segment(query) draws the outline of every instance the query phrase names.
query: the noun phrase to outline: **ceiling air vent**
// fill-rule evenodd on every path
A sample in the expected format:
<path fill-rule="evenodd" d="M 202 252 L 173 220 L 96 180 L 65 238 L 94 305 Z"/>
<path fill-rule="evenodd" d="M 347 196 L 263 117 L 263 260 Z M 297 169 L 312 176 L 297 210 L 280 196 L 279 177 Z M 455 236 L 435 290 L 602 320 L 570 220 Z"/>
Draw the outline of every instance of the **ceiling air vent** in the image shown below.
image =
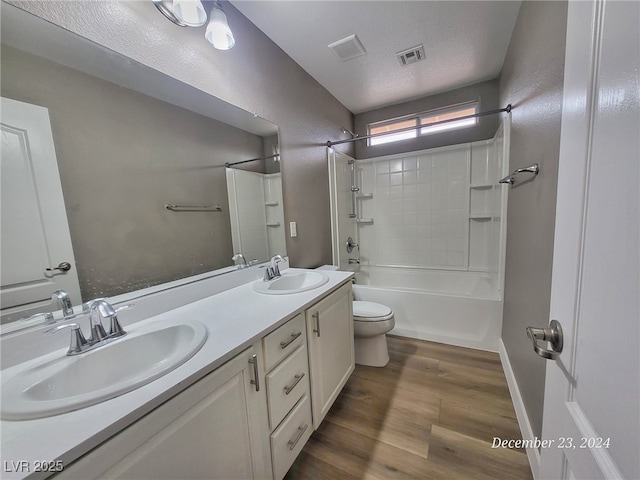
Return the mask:
<path fill-rule="evenodd" d="M 396 55 L 401 66 L 405 66 L 425 59 L 424 46 L 420 45 L 403 51 L 396 54 Z"/>
<path fill-rule="evenodd" d="M 328 45 L 328 47 L 332 49 L 341 61 L 347 61 L 365 54 L 366 50 L 357 36 L 354 34 Z"/>

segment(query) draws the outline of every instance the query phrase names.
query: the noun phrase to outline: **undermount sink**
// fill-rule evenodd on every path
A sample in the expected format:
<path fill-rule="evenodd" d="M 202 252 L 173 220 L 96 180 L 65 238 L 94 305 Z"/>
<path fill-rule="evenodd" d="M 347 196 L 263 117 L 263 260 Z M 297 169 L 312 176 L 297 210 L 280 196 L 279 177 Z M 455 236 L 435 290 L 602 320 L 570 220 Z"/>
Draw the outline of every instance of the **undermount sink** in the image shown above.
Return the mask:
<path fill-rule="evenodd" d="M 257 293 L 280 295 L 298 293 L 308 291 L 319 287 L 327 283 L 329 279 L 326 274 L 315 271 L 302 271 L 298 272 L 284 272 L 281 276 L 266 282 L 261 280 L 254 282 L 253 288 Z"/>
<path fill-rule="evenodd" d="M 148 325 L 137 330 L 133 329 L 124 337 L 97 349 L 75 356 L 65 356 L 41 362 L 16 374 L 2 384 L 1 416 L 3 420 L 24 420 L 51 416 L 90 406 L 134 390 L 155 380 L 183 364 L 200 350 L 207 338 L 207 328 L 197 320 L 183 323 L 158 326 Z"/>

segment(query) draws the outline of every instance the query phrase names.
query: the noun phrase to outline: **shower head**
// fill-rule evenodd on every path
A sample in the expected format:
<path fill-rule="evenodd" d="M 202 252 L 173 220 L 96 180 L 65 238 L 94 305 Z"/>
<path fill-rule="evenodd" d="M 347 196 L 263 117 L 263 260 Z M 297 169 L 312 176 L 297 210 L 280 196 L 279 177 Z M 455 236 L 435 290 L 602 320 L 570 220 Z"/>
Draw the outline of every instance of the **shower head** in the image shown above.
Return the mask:
<path fill-rule="evenodd" d="M 348 133 L 352 138 L 356 138 L 360 135 L 355 133 L 354 133 L 347 129 L 343 127 L 342 129 L 343 133 Z"/>

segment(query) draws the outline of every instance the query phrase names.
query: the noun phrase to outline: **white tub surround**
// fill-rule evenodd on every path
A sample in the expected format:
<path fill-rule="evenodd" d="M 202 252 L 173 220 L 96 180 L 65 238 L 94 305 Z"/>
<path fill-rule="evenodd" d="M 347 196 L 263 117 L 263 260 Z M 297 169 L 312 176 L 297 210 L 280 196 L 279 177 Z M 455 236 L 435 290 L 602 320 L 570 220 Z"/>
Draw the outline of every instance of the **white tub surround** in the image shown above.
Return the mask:
<path fill-rule="evenodd" d="M 253 291 L 254 271 L 250 282 L 179 306 L 172 290 L 154 294 L 136 301 L 136 306 L 133 310 L 121 312 L 120 317 L 125 328 L 132 323 L 129 316 L 136 317 L 144 311 L 154 311 L 164 303 L 173 304 L 173 309 L 139 320 L 133 328 L 161 321 L 180 319 L 200 321 L 208 329 L 208 341 L 190 360 L 164 376 L 135 390 L 99 404 L 56 416 L 34 420 L 1 422 L 2 436 L 1 460 L 4 466 L 3 479 L 46 478 L 49 473 L 32 471 L 37 462 L 52 462 L 59 460 L 68 465 L 220 366 L 319 300 L 347 283 L 352 274 L 343 272 L 325 272 L 330 282 L 314 290 L 290 295 L 264 295 Z M 47 353 L 65 356 L 69 337 L 63 334 L 64 346 L 57 345 L 56 353 L 38 348 L 43 337 L 41 329 L 2 338 L 10 348 L 3 350 L 3 356 L 14 365 L 2 370 L 3 381 L 9 378 L 27 365 L 38 362 L 39 358 L 25 359 L 25 351 L 35 358 Z M 200 298 L 207 281 L 179 287 L 186 298 Z M 61 341 L 58 337 L 45 336 L 46 341 Z M 15 468 L 21 462 L 29 468 L 22 470 Z M 87 372 L 98 376 L 100 372 Z"/>
<path fill-rule="evenodd" d="M 361 267 L 361 271 L 356 275 L 356 283 L 353 287 L 355 299 L 378 302 L 386 305 L 393 310 L 395 317 L 395 328 L 389 333 L 397 335 L 484 350 L 497 351 L 502 324 L 502 301 L 499 294 L 493 286 L 489 275 L 475 272 L 463 272 L 385 267 Z"/>
<path fill-rule="evenodd" d="M 497 352 L 501 333 L 506 231 L 507 185 L 497 183 L 509 170 L 510 115 L 506 115 L 493 139 L 361 160 L 354 160 L 330 149 L 328 156 L 332 204 L 333 262 L 343 270 L 357 269 L 356 299 L 383 303 L 393 310 L 396 322 L 393 334 Z M 358 246 L 353 249 L 345 248 L 350 239 Z"/>

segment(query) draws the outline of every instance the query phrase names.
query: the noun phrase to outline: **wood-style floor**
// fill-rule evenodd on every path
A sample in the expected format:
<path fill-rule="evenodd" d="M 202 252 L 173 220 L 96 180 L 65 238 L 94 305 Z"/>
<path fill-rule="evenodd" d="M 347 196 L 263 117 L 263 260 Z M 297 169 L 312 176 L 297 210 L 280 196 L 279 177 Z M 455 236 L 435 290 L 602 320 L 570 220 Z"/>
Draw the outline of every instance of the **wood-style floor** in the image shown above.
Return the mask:
<path fill-rule="evenodd" d="M 312 436 L 285 478 L 289 480 L 320 479 L 340 480 L 357 479 L 474 479 L 532 479 L 525 451 L 490 447 L 494 438 L 521 439 L 520 433 L 498 354 L 398 337 L 388 336 L 390 363 L 384 368 L 358 366 L 318 430 Z"/>

